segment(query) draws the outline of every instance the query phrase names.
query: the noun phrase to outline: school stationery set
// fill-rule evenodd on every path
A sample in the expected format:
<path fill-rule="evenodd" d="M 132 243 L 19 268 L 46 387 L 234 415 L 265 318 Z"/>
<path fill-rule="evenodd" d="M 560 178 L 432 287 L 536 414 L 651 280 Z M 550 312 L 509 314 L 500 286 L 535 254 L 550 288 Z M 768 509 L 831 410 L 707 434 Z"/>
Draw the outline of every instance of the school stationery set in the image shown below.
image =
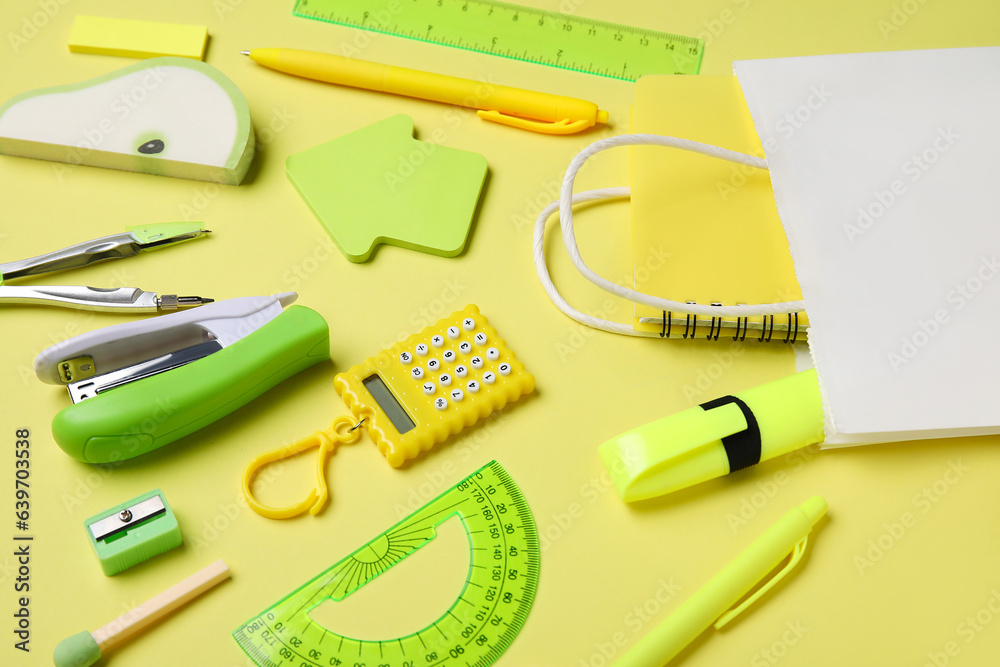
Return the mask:
<path fill-rule="evenodd" d="M 996 210 L 997 193 L 968 175 L 989 173 L 988 147 L 1000 143 L 990 104 L 1000 89 L 965 71 L 1000 71 L 1000 48 L 865 54 L 736 62 L 735 77 L 673 76 L 697 73 L 704 45 L 700 40 L 480 0 L 470 0 L 427 41 L 629 80 L 637 80 L 631 132 L 586 147 L 568 166 L 559 201 L 541 211 L 533 236 L 534 260 L 543 288 L 562 311 L 590 327 L 647 338 L 809 343 L 817 369 L 688 409 L 594 446 L 622 500 L 637 502 L 719 477 L 818 441 L 835 445 L 1000 432 L 991 410 L 970 398 L 993 378 L 992 313 L 968 277 L 997 269 L 979 250 L 1000 240 L 983 211 Z M 33 366 L 39 381 L 67 387 L 70 403 L 52 417 L 52 439 L 66 454 L 87 464 L 117 462 L 166 448 L 249 403 L 293 375 L 330 358 L 330 326 L 322 313 L 296 302 L 295 292 L 217 300 L 140 290 L 11 285 L 11 281 L 158 249 L 209 234 L 201 223 L 149 223 L 28 259 L 0 264 L 0 305 L 36 304 L 122 313 L 166 313 L 90 331 L 41 351 Z M 257 665 L 489 665 L 499 659 L 528 619 L 540 575 L 540 545 L 526 497 L 500 464 L 493 460 L 345 557 L 232 631 L 235 641 Z M 204 62 L 206 28 L 79 16 L 70 37 L 70 51 L 146 59 L 86 81 L 21 93 L 0 106 L 0 154 L 242 186 L 256 154 L 247 99 L 226 75 Z M 330 378 L 348 413 L 299 442 L 252 454 L 239 481 L 248 506 L 263 517 L 282 519 L 319 514 L 328 501 L 327 468 L 337 447 L 367 439 L 397 469 L 535 390 L 535 379 L 480 308 L 470 304 Z M 411 118 L 397 115 L 285 158 L 288 179 L 351 263 L 370 261 L 379 243 L 450 257 L 463 252 L 487 176 L 484 156 L 439 145 L 415 177 L 388 183 L 385 169 L 418 146 Z M 471 108 L 499 132 L 580 133 L 612 121 L 591 101 L 498 85 L 481 95 L 469 80 L 311 51 L 265 47 L 242 52 L 267 69 L 308 79 Z M 446 520 L 460 521 L 471 549 L 469 575 L 458 599 L 431 624 L 415 634 L 366 641 L 315 622 L 309 613 L 326 600 L 342 601 L 432 541 Z M 721 628 L 759 599 L 800 562 L 811 531 L 827 512 L 826 501 L 817 495 L 791 511 L 621 657 L 619 667 L 664 665 L 710 626 Z M 108 494 L 108 508 L 87 519 L 82 529 L 105 576 L 117 576 L 181 545 L 182 525 L 163 491 L 154 489 L 128 500 Z M 609 281 L 586 266 L 576 242 L 572 206 L 592 199 L 632 198 L 635 290 Z M 55 647 L 55 665 L 90 665 L 118 644 L 230 577 L 221 559 L 94 632 L 80 632 Z M 577 311 L 561 296 L 548 274 L 543 246 L 546 221 L 557 211 L 571 261 L 593 284 L 636 303 L 633 323 L 611 322 Z M 316 486 L 292 506 L 269 507 L 254 497 L 254 481 L 265 467 L 316 448 Z M 634 146 L 632 187 L 573 193 L 576 174 L 597 152 Z M 296 15 L 347 25 L 365 24 L 367 2 L 299 1 Z M 146 101 L 114 127 L 100 127 L 107 107 L 153 76 Z M 430 5 L 418 0 L 390 17 L 375 17 L 381 32 L 412 37 L 409 22 L 422 22 Z M 851 205 L 894 163 L 899 150 L 914 150 L 914 159 L 867 204 Z M 643 276 L 643 248 L 678 247 L 663 271 Z M 942 244 L 937 224 L 945 216 L 961 227 L 946 240 L 952 253 L 929 269 L 925 259 Z M 585 32 L 609 35 L 608 44 L 585 57 L 577 40 Z M 561 34 L 567 58 L 553 61 L 531 48 L 555 39 Z M 784 116 L 789 100 L 811 100 L 797 125 Z M 979 368 L 961 387 L 945 380 L 957 365 Z M 696 250 L 708 244 L 718 249 L 707 271 Z M 79 150 L 97 126 L 100 146 Z M 892 300 L 865 287 L 892 284 Z M 172 406 L 158 419 L 145 418 L 158 403 Z M 671 57 L 647 58 L 650 43 Z M 888 109 L 884 117 L 858 113 L 875 107 Z M 927 169 L 946 151 L 949 165 Z M 970 353 L 990 358 L 970 365 Z"/>

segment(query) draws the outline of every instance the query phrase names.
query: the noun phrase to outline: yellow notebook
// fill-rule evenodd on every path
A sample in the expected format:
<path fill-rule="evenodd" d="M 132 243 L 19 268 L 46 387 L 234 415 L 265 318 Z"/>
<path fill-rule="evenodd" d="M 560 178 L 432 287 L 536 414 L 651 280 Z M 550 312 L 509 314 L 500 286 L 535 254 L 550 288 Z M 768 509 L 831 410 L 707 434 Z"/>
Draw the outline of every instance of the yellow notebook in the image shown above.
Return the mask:
<path fill-rule="evenodd" d="M 633 153 L 632 207 L 633 218 L 634 290 L 683 302 L 726 305 L 782 302 L 802 299 L 785 235 L 778 216 L 768 172 L 685 151 L 654 146 L 636 146 Z M 645 76 L 637 81 L 632 116 L 632 132 L 660 134 L 707 143 L 762 157 L 764 153 L 736 78 L 732 76 Z M 803 312 L 796 316 L 752 317 L 741 322 L 727 317 L 725 329 L 709 318 L 695 318 L 675 313 L 664 322 L 664 312 L 636 303 L 634 328 L 682 337 L 686 334 L 731 341 L 734 336 L 775 341 L 804 340 L 807 321 Z"/>

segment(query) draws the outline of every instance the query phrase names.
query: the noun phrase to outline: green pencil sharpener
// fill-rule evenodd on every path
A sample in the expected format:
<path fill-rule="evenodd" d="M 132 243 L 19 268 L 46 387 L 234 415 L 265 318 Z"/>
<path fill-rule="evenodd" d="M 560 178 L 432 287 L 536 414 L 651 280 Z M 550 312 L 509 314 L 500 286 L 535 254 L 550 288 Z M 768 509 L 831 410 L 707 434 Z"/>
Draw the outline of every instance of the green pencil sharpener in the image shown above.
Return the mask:
<path fill-rule="evenodd" d="M 183 542 L 177 521 L 162 492 L 156 489 L 91 517 L 85 521 L 85 528 L 105 575 L 112 576 L 174 548 Z"/>

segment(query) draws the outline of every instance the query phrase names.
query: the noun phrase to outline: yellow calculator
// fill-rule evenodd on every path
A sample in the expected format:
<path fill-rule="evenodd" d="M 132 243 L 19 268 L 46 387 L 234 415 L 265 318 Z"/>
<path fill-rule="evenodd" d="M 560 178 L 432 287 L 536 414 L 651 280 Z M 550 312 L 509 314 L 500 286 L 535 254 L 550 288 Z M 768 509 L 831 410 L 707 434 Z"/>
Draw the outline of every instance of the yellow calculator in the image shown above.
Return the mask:
<path fill-rule="evenodd" d="M 363 420 L 369 434 L 391 466 L 397 467 L 493 412 L 533 391 L 534 379 L 474 304 L 462 309 L 342 373 L 335 377 L 334 386 L 357 420 Z"/>

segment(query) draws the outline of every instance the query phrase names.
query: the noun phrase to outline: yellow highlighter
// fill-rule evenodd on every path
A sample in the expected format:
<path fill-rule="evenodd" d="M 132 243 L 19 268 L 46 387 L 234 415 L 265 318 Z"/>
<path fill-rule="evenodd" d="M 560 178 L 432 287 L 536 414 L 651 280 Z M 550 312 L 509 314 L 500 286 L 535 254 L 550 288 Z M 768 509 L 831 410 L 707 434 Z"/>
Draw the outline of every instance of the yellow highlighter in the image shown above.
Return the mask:
<path fill-rule="evenodd" d="M 827 503 L 821 496 L 814 496 L 798 507 L 794 508 L 753 543 L 695 594 L 681 605 L 664 621 L 645 636 L 615 663 L 613 667 L 661 667 L 668 662 L 710 626 L 720 629 L 749 607 L 795 567 L 804 553 L 811 529 L 827 512 Z M 790 553 L 791 557 L 786 566 L 738 606 L 733 607 Z"/>
<path fill-rule="evenodd" d="M 266 48 L 240 52 L 263 66 L 292 75 L 335 84 L 400 95 L 476 109 L 480 118 L 505 125 L 547 134 L 572 134 L 608 121 L 608 112 L 599 110 L 597 105 L 583 100 L 476 81 L 311 51 L 276 48 Z"/>
<path fill-rule="evenodd" d="M 601 445 L 598 450 L 620 496 L 628 503 L 669 493 L 731 473 L 824 440 L 824 417 L 818 379 L 815 368 L 729 396 L 721 397 L 624 433 Z"/>

